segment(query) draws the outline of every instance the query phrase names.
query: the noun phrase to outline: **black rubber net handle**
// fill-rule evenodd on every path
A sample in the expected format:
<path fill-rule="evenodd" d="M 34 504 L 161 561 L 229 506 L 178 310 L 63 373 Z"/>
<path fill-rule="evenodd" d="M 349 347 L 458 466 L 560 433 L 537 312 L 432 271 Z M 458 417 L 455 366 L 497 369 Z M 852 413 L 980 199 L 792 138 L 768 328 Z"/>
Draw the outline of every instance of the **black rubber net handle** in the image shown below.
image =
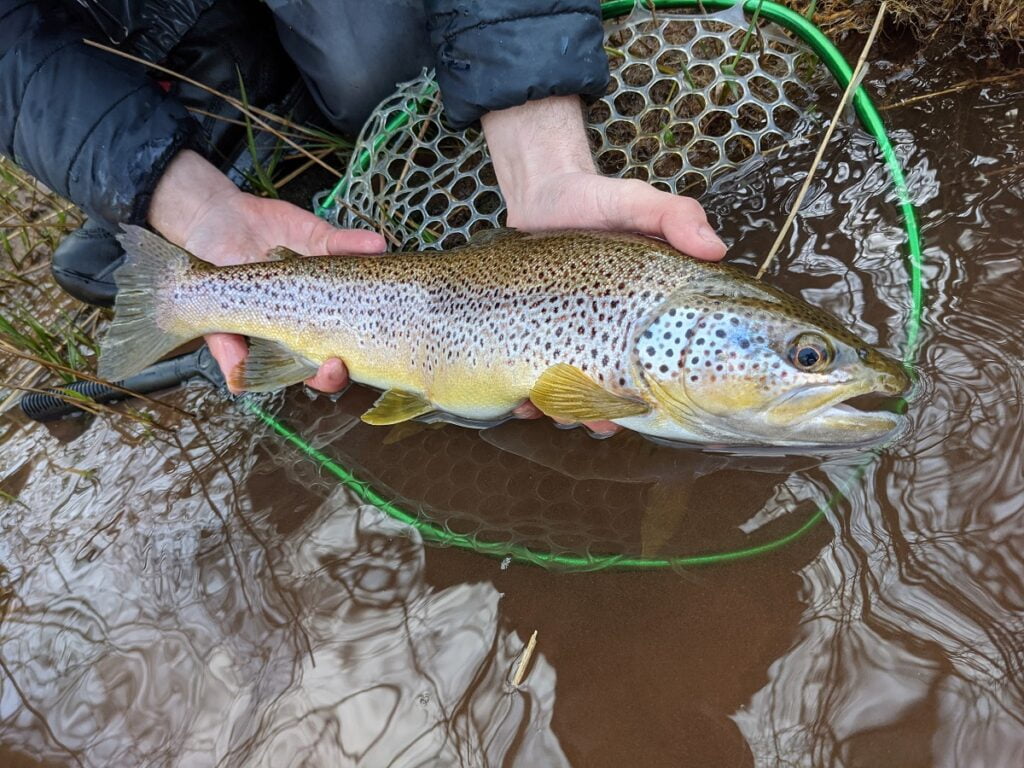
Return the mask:
<path fill-rule="evenodd" d="M 43 392 L 26 393 L 20 400 L 21 410 L 27 417 L 36 421 L 51 421 L 85 411 L 73 403 L 64 392 L 69 390 L 82 395 L 97 403 L 110 403 L 129 398 L 133 394 L 145 394 L 173 387 L 190 378 L 199 375 L 218 385 L 223 384 L 223 378 L 205 346 L 195 352 L 157 363 L 136 375 L 115 383 L 129 393 L 94 381 L 76 381 L 59 388 L 53 388 Z"/>

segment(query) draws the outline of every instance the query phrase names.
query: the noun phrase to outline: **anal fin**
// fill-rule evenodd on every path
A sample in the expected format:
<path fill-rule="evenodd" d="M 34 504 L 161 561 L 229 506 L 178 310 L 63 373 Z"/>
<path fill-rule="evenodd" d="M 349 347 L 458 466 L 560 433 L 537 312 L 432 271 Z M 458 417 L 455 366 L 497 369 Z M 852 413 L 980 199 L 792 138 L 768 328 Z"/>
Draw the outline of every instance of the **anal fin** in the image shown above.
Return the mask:
<path fill-rule="evenodd" d="M 531 392 L 530 399 L 544 414 L 550 417 L 570 421 L 584 421 L 607 420 L 641 415 L 649 412 L 650 408 L 646 403 L 617 395 L 606 390 L 580 370 L 568 364 L 561 363 L 548 368 L 538 379 Z"/>
<path fill-rule="evenodd" d="M 274 391 L 310 378 L 317 372 L 318 366 L 276 342 L 264 339 L 252 339 L 250 343 L 249 354 L 233 377 L 233 383 L 240 389 L 255 392 L 265 392 Z"/>
<path fill-rule="evenodd" d="M 373 425 L 391 425 L 410 420 L 434 410 L 434 406 L 421 396 L 416 394 L 394 389 L 390 389 L 383 393 L 373 406 L 362 415 L 361 419 L 366 423 Z"/>

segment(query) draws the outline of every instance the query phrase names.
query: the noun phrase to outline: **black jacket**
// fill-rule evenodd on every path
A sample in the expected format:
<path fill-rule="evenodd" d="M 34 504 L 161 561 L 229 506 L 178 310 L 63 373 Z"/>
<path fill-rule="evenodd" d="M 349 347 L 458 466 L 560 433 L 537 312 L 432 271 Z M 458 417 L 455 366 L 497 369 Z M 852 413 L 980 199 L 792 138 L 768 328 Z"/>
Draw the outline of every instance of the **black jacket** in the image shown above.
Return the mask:
<path fill-rule="evenodd" d="M 119 222 L 144 223 L 155 186 L 173 155 L 186 146 L 205 151 L 202 129 L 177 97 L 160 86 L 142 67 L 82 43 L 83 37 L 121 46 L 149 60 L 162 62 L 214 0 L 0 0 L 0 152 L 112 229 Z M 447 117 L 458 126 L 468 125 L 484 112 L 555 94 L 602 95 L 608 76 L 598 0 L 423 0 Z M 375 4 L 359 0 L 369 14 Z M 382 51 L 384 57 L 401 52 Z"/>

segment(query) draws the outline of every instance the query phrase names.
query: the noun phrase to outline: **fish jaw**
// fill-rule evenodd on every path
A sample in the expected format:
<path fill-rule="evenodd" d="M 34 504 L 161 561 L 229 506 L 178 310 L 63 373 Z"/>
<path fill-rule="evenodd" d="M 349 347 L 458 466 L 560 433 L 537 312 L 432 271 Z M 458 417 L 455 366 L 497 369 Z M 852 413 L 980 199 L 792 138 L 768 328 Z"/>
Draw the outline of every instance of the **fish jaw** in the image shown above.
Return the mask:
<path fill-rule="evenodd" d="M 895 366 L 885 372 L 837 386 L 812 387 L 792 394 L 778 407 L 767 412 L 766 427 L 780 434 L 780 444 L 799 445 L 862 445 L 882 440 L 907 422 L 904 416 L 885 410 L 860 410 L 849 405 L 848 401 L 863 395 L 878 395 L 890 397 L 902 397 L 910 387 L 910 379 L 901 367 Z"/>

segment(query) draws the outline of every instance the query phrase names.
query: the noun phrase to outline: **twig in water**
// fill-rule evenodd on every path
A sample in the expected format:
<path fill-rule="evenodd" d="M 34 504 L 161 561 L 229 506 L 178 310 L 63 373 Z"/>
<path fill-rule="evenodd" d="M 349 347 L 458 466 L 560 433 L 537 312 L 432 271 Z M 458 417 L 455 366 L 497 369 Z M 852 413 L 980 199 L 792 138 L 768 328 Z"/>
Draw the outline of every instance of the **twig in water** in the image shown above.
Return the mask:
<path fill-rule="evenodd" d="M 954 93 L 970 88 L 988 84 L 1014 80 L 1024 76 L 1024 69 L 1018 69 L 1011 72 L 979 79 L 964 80 L 944 89 L 911 97 L 889 105 L 884 105 L 879 108 L 880 111 L 887 111 L 901 108 L 911 104 Z"/>
<path fill-rule="evenodd" d="M 756 278 L 760 279 L 772 263 L 798 213 L 824 155 L 825 150 L 840 119 L 855 90 L 860 86 L 861 77 L 865 67 L 867 57 L 879 29 L 889 1 L 883 0 L 880 6 L 873 25 L 861 53 L 854 71 L 816 153 L 804 182 L 799 191 L 790 213 L 779 232 L 763 263 L 756 274 Z"/>
<path fill-rule="evenodd" d="M 534 630 L 525 648 L 513 678 L 512 685 L 518 687 L 522 682 L 536 646 L 538 631 Z"/>

